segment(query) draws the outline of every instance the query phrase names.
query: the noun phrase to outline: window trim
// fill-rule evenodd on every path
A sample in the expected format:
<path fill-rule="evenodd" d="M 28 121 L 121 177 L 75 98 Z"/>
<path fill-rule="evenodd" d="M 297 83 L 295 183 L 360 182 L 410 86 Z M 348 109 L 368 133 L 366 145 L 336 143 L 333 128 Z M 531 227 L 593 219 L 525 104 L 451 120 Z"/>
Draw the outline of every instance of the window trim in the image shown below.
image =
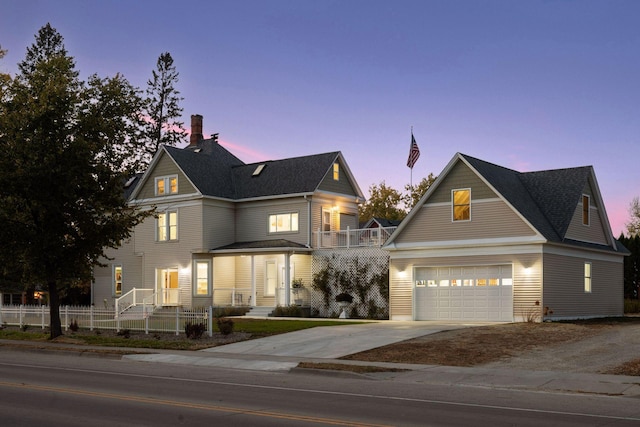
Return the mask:
<path fill-rule="evenodd" d="M 212 294 L 212 265 L 211 260 L 207 259 L 205 260 L 201 259 L 197 259 L 193 261 L 193 297 L 210 297 Z M 199 293 L 198 282 L 200 278 L 198 275 L 198 264 L 207 264 L 207 273 L 206 282 L 207 280 L 206 289 L 206 293 Z"/>
<path fill-rule="evenodd" d="M 300 229 L 300 216 L 299 211 L 292 211 L 289 212 L 272 213 L 268 215 L 267 230 L 269 235 L 279 234 L 294 233 L 299 233 Z M 277 224 L 278 224 L 278 216 L 289 216 L 289 224 L 290 226 L 288 230 L 278 230 Z M 275 230 L 272 230 L 272 218 L 276 219 L 275 220 Z M 293 218 L 294 214 L 296 218 L 295 224 L 297 228 L 293 229 Z"/>
<path fill-rule="evenodd" d="M 173 242 L 177 241 L 179 237 L 178 230 L 178 210 L 167 210 L 169 211 L 160 212 L 156 218 L 156 242 Z M 166 238 L 161 240 L 161 233 L 160 216 L 162 215 L 166 217 L 166 223 L 161 227 L 165 228 L 165 232 Z M 171 216 L 175 213 L 175 238 L 171 238 Z"/>
<path fill-rule="evenodd" d="M 471 222 L 471 188 L 457 188 L 451 190 L 451 222 Z M 455 205 L 455 193 L 464 191 L 468 192 L 469 196 L 469 200 L 468 204 L 461 205 Z M 456 219 L 455 210 L 456 206 L 468 206 L 468 218 Z"/>
<path fill-rule="evenodd" d="M 123 272 L 122 264 L 114 264 L 112 267 L 112 292 L 113 296 L 117 297 L 122 295 Z M 119 270 L 120 276 L 118 280 L 118 275 L 117 270 Z M 118 283 L 119 281 L 120 289 L 118 293 Z"/>
<path fill-rule="evenodd" d="M 585 262 L 584 265 L 584 292 L 589 294 L 592 293 L 592 283 L 593 269 L 592 262 Z"/>
<path fill-rule="evenodd" d="M 154 196 L 166 196 L 178 194 L 178 175 L 176 174 L 171 175 L 155 177 L 154 182 Z M 158 188 L 158 183 L 162 180 L 164 187 L 164 191 L 161 193 L 159 193 Z M 171 191 L 171 180 L 175 178 L 175 191 Z"/>
<path fill-rule="evenodd" d="M 586 194 L 582 194 L 582 224 L 585 226 L 590 226 L 590 196 Z M 586 207 L 585 204 L 585 199 L 586 201 Z"/>

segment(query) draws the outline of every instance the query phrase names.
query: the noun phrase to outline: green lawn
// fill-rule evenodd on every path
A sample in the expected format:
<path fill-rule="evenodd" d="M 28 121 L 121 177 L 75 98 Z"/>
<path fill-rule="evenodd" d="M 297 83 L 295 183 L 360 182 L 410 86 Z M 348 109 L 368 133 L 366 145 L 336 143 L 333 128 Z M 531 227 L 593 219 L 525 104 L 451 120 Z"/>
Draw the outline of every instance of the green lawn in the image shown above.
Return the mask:
<path fill-rule="evenodd" d="M 115 335 L 114 331 L 102 331 L 98 329 L 91 331 L 82 328 L 78 333 L 67 331 L 63 337 L 59 337 L 55 341 L 70 343 L 109 347 L 143 348 L 184 350 L 197 350 L 217 345 L 208 336 L 206 332 L 201 339 L 188 339 L 183 332 L 178 337 L 174 334 L 151 332 L 147 335 L 139 331 L 132 331 L 129 338 L 122 335 Z M 251 319 L 231 318 L 234 323 L 234 332 L 249 334 L 249 339 L 258 338 L 322 326 L 333 326 L 358 323 L 364 322 L 350 322 L 327 320 L 291 320 Z M 15 340 L 48 341 L 49 335 L 41 329 L 33 327 L 23 331 L 16 327 L 0 328 L 0 339 Z M 214 337 L 219 336 L 216 323 L 214 321 Z"/>

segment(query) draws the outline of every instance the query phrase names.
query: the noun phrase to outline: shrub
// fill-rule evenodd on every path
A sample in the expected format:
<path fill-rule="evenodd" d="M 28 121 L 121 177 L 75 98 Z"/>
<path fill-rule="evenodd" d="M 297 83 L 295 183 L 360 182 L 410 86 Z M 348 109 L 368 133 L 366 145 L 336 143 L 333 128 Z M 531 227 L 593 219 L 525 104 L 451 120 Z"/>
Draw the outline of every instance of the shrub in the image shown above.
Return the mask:
<path fill-rule="evenodd" d="M 189 322 L 185 324 L 185 333 L 187 338 L 194 339 L 200 339 L 205 331 L 206 331 L 206 327 L 204 323 L 193 323 Z"/>
<path fill-rule="evenodd" d="M 76 319 L 74 319 L 70 322 L 69 329 L 73 332 L 77 332 L 79 329 L 79 327 Z"/>
<path fill-rule="evenodd" d="M 217 322 L 218 328 L 221 334 L 225 335 L 229 335 L 233 332 L 234 324 L 233 320 L 227 318 L 221 317 L 217 319 Z"/>
<path fill-rule="evenodd" d="M 640 313 L 640 300 L 634 299 L 625 299 L 624 302 L 624 313 Z"/>
<path fill-rule="evenodd" d="M 119 336 L 122 336 L 123 338 L 128 339 L 130 338 L 131 332 L 129 329 L 123 329 L 117 332 L 118 337 Z"/>
<path fill-rule="evenodd" d="M 273 313 L 273 317 L 303 317 L 303 312 L 301 307 L 296 305 L 286 306 L 282 306 L 278 305 L 275 309 Z"/>

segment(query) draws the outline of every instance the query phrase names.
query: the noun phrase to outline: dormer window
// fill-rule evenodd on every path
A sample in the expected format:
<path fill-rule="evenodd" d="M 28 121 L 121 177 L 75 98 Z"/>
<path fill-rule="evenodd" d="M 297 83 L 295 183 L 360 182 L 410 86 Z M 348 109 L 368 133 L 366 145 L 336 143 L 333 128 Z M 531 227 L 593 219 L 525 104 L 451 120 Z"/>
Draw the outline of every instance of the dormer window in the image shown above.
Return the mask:
<path fill-rule="evenodd" d="M 163 196 L 178 193 L 178 179 L 177 175 L 170 175 L 172 176 L 159 177 L 155 178 L 155 196 Z"/>
<path fill-rule="evenodd" d="M 470 194 L 471 189 L 457 189 L 452 191 L 452 221 L 470 221 L 470 204 L 471 199 Z"/>
<path fill-rule="evenodd" d="M 337 162 L 333 164 L 333 178 L 335 181 L 339 181 L 339 162 L 338 164 Z"/>
<path fill-rule="evenodd" d="M 590 225 L 590 196 L 588 195 L 582 195 L 582 223 L 587 226 Z"/>

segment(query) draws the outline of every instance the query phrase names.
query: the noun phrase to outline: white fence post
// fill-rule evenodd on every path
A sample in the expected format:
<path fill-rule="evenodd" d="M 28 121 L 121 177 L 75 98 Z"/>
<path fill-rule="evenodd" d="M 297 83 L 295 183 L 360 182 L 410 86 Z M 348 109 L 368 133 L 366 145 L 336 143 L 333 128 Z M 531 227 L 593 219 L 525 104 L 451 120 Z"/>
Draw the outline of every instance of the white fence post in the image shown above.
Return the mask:
<path fill-rule="evenodd" d="M 90 331 L 93 331 L 94 329 L 94 307 L 92 304 L 90 307 Z"/>
<path fill-rule="evenodd" d="M 209 305 L 207 313 L 208 314 L 207 318 L 208 322 L 208 333 L 209 337 L 212 337 L 213 333 L 213 307 Z"/>
<path fill-rule="evenodd" d="M 176 335 L 179 335 L 179 319 L 180 321 L 179 314 L 179 308 L 180 307 L 176 306 L 176 327 L 175 332 L 176 330 Z"/>
<path fill-rule="evenodd" d="M 65 315 L 64 317 L 65 321 L 65 329 L 64 327 L 65 333 L 68 329 L 69 322 L 68 319 L 68 306 L 69 305 L 65 306 L 65 311 L 64 309 Z"/>
<path fill-rule="evenodd" d="M 45 327 L 45 314 L 44 305 L 41 305 L 41 327 L 44 331 Z"/>
<path fill-rule="evenodd" d="M 22 303 L 19 307 L 19 325 L 21 329 L 23 325 L 23 306 Z"/>

